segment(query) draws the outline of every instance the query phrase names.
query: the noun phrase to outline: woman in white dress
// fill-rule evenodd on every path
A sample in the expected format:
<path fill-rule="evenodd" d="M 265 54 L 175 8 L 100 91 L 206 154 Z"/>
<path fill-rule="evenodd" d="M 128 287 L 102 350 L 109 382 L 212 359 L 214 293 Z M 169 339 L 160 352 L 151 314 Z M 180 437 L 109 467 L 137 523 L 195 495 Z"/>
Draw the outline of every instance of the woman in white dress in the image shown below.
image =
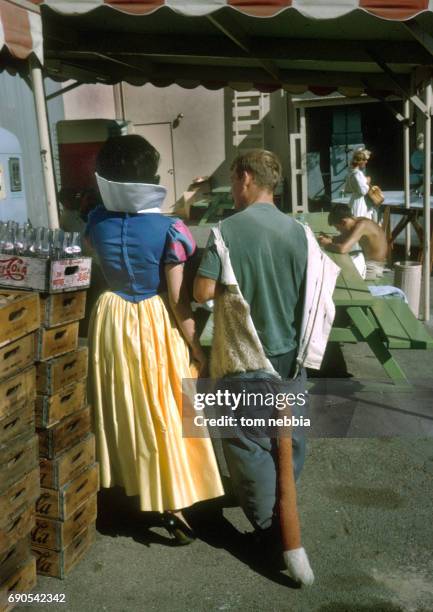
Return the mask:
<path fill-rule="evenodd" d="M 357 149 L 353 155 L 351 165 L 352 167 L 346 179 L 345 186 L 345 192 L 351 195 L 349 204 L 351 208 L 354 217 L 365 217 L 372 220 L 374 211 L 373 207 L 368 206 L 365 199 L 370 187 L 370 177 L 366 177 L 363 171 L 367 164 L 371 153 L 365 149 Z"/>

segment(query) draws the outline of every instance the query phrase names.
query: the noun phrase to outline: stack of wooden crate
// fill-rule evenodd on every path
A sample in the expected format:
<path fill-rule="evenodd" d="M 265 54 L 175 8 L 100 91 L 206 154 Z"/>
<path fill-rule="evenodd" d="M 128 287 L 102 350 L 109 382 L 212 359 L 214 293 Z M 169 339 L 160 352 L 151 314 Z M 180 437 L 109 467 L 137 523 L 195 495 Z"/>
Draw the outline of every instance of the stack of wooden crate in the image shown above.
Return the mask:
<path fill-rule="evenodd" d="M 8 610 L 14 606 L 14 592 L 28 592 L 36 585 L 35 560 L 31 553 L 30 533 L 35 523 L 35 503 L 40 491 L 38 457 L 38 438 L 35 432 L 35 335 L 40 323 L 40 307 L 38 294 L 0 290 L 0 612 Z"/>
<path fill-rule="evenodd" d="M 41 295 L 41 327 L 38 333 L 37 352 L 37 376 L 36 421 L 39 437 L 41 492 L 36 504 L 36 524 L 32 532 L 32 547 L 37 559 L 37 573 L 64 578 L 69 571 L 86 553 L 95 538 L 96 496 L 98 485 L 98 469 L 95 460 L 95 445 L 91 427 L 90 411 L 86 402 L 87 350 L 86 346 L 78 346 L 78 320 L 84 317 L 86 291 L 70 291 L 66 293 Z"/>

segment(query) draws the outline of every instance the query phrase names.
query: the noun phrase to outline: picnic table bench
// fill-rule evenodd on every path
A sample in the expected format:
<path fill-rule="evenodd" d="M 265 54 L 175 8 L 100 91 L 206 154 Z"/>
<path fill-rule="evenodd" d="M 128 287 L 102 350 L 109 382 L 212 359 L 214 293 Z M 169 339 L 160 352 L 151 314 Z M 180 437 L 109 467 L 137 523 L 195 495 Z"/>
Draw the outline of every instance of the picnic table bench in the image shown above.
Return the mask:
<path fill-rule="evenodd" d="M 433 339 L 428 333 L 423 324 L 417 320 L 406 303 L 398 298 L 386 299 L 372 296 L 365 281 L 361 277 L 350 259 L 350 255 L 341 255 L 329 253 L 335 262 L 342 268 L 333 297 L 336 308 L 336 318 L 338 322 L 338 313 L 342 311 L 346 314 L 347 323 L 343 326 L 333 325 L 329 341 L 348 343 L 366 342 L 377 359 L 393 382 L 407 381 L 406 376 L 389 349 L 433 349 Z"/>
<path fill-rule="evenodd" d="M 385 345 L 391 349 L 429 349 L 433 348 L 433 339 L 426 330 L 423 324 L 417 320 L 407 305 L 403 300 L 396 298 L 383 299 L 381 298 L 374 298 L 372 309 L 373 314 L 380 327 Z"/>
<path fill-rule="evenodd" d="M 327 253 L 341 269 L 334 292 L 333 297 L 336 308 L 336 320 L 331 332 L 329 342 L 350 343 L 366 342 L 389 377 L 395 384 L 407 383 L 407 377 L 389 349 L 433 349 L 433 339 L 427 331 L 422 322 L 418 321 L 406 303 L 398 298 L 387 299 L 375 297 L 369 291 L 367 282 L 362 279 L 348 254 Z M 315 233 L 322 232 L 334 233 L 328 225 L 326 213 L 309 213 L 303 216 Z M 200 340 L 203 346 L 210 346 L 212 341 L 213 323 L 212 316 L 209 316 L 200 336 Z M 199 246 L 204 246 L 202 235 Z"/>

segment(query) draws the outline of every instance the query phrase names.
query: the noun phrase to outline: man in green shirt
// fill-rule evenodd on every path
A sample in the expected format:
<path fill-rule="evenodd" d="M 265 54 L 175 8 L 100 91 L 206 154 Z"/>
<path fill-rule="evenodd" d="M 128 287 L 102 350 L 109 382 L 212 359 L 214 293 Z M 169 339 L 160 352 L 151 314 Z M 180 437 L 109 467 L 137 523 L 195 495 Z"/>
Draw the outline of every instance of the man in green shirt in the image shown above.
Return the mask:
<path fill-rule="evenodd" d="M 232 266 L 243 296 L 250 306 L 252 319 L 267 356 L 271 357 L 283 354 L 296 349 L 299 314 L 301 303 L 300 296 L 307 256 L 307 243 L 304 230 L 298 223 L 283 213 L 271 202 L 265 202 L 261 199 L 221 223 L 221 230 L 224 241 L 229 249 Z M 211 239 L 198 271 L 200 277 L 218 281 L 220 276 L 221 264 L 212 239 Z M 198 280 L 196 286 L 202 285 L 204 281 Z"/>
<path fill-rule="evenodd" d="M 232 195 L 238 212 L 221 223 L 221 234 L 229 252 L 234 273 L 242 295 L 250 307 L 251 317 L 266 356 L 283 379 L 291 378 L 295 372 L 298 339 L 303 303 L 304 286 L 308 249 L 304 228 L 292 218 L 282 213 L 274 204 L 274 191 L 281 180 L 282 170 L 278 158 L 271 152 L 255 149 L 237 157 L 231 166 Z M 252 437 L 240 432 L 235 439 L 223 439 L 223 448 L 230 474 L 241 505 L 260 538 L 266 538 L 268 534 L 275 534 L 276 472 L 275 443 L 268 437 Z M 221 262 L 212 238 L 210 238 L 194 283 L 194 296 L 196 301 L 202 303 L 215 297 L 221 272 Z M 304 437 L 298 428 L 293 430 L 293 458 L 295 477 L 299 475 L 304 461 L 305 451 Z M 266 377 L 261 371 L 234 374 L 234 378 L 244 380 Z M 298 415 L 295 406 L 292 414 Z"/>

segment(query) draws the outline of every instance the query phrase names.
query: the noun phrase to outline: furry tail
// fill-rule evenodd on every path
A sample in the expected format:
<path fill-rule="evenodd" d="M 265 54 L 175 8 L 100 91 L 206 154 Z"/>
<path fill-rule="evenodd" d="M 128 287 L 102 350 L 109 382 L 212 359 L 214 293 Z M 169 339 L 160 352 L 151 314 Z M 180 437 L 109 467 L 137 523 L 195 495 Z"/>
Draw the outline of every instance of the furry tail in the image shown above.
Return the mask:
<path fill-rule="evenodd" d="M 311 586 L 314 581 L 314 575 L 309 562 L 305 549 L 303 547 L 293 550 L 284 551 L 283 555 L 286 566 L 291 577 L 295 580 L 307 586 Z"/>

